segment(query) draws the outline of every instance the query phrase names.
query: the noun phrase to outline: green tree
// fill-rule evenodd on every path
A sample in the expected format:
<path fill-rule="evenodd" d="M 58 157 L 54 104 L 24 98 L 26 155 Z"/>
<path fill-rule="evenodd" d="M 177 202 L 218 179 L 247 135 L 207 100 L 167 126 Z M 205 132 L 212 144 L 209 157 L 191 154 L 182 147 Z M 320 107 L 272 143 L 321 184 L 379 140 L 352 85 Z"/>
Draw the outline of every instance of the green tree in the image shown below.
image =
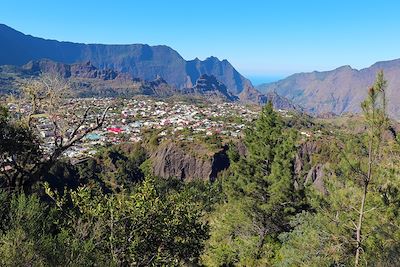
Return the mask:
<path fill-rule="evenodd" d="M 359 215 L 359 207 L 363 194 L 363 189 L 359 179 L 354 179 L 359 173 L 357 164 L 361 161 L 365 167 L 368 161 L 368 150 L 366 146 L 362 146 L 358 136 L 345 136 L 347 143 L 341 148 L 344 152 L 331 153 L 331 158 L 326 167 L 326 174 L 324 180 L 326 195 L 313 189 L 307 194 L 311 207 L 310 211 L 299 214 L 290 222 L 294 229 L 289 232 L 285 232 L 280 235 L 280 239 L 283 245 L 279 252 L 277 266 L 349 266 L 354 265 L 355 261 L 354 257 L 357 245 L 355 232 L 357 219 Z M 359 264 L 374 266 L 396 266 L 399 259 L 400 245 L 399 241 L 400 229 L 397 224 L 400 220 L 400 204 L 399 200 L 400 184 L 400 147 L 394 140 L 382 145 L 382 153 L 380 161 L 375 170 L 375 179 L 370 183 L 365 208 L 362 232 L 362 251 Z M 346 154 L 346 160 L 342 155 Z"/>
<path fill-rule="evenodd" d="M 380 159 L 382 138 L 383 132 L 388 128 L 388 118 L 386 112 L 386 95 L 385 91 L 387 86 L 386 80 L 384 80 L 383 71 L 379 71 L 374 85 L 369 89 L 367 99 L 362 103 L 362 107 L 366 121 L 368 126 L 367 130 L 368 150 L 368 156 L 367 171 L 361 171 L 363 192 L 360 203 L 359 216 L 356 226 L 356 244 L 355 266 L 359 266 L 360 255 L 363 248 L 362 226 L 365 219 L 365 207 L 369 190 L 369 186 L 375 175 L 375 170 Z"/>
<path fill-rule="evenodd" d="M 278 266 L 331 266 L 346 265 L 395 266 L 399 260 L 399 239 L 400 230 L 398 226 L 400 210 L 398 194 L 400 188 L 399 145 L 396 141 L 389 138 L 384 138 L 384 132 L 389 122 L 385 110 L 385 91 L 386 83 L 383 78 L 383 73 L 379 72 L 373 87 L 369 90 L 367 98 L 363 103 L 364 121 L 367 131 L 362 134 L 338 134 L 334 139 L 341 139 L 337 148 L 332 150 L 326 163 L 326 174 L 324 181 L 327 193 L 323 194 L 311 190 L 308 195 L 312 207 L 310 211 L 299 215 L 291 222 L 295 230 L 279 235 L 283 245 L 279 253 L 279 261 Z"/>
<path fill-rule="evenodd" d="M 131 193 L 124 191 L 118 193 L 108 194 L 101 193 L 86 186 L 69 192 L 73 208 L 68 208 L 68 202 L 65 197 L 57 197 L 55 193 L 49 189 L 47 191 L 50 197 L 54 199 L 59 207 L 67 213 L 69 219 L 64 223 L 61 240 L 69 245 L 66 247 L 67 255 L 74 255 L 73 257 L 67 256 L 69 265 L 89 264 L 81 261 L 85 259 L 89 260 L 100 255 L 101 262 L 108 265 L 123 266 L 177 266 L 186 263 L 196 263 L 204 247 L 204 242 L 208 237 L 208 225 L 202 221 L 202 209 L 195 200 L 182 190 L 177 191 L 171 190 L 163 193 L 158 190 L 157 179 L 149 177 Z"/>
<path fill-rule="evenodd" d="M 303 205 L 300 192 L 294 187 L 294 180 L 293 167 L 296 148 L 296 132 L 286 129 L 282 120 L 269 103 L 263 109 L 253 128 L 247 129 L 244 141 L 247 149 L 246 155 L 241 157 L 234 153 L 230 153 L 232 175 L 225 181 L 226 203 L 222 204 L 220 211 L 226 214 L 218 214 L 214 216 L 227 219 L 211 223 L 212 235 L 205 260 L 213 264 L 225 264 L 256 265 L 271 264 L 276 249 L 279 245 L 278 234 L 290 229 L 290 219 Z M 218 231 L 221 227 L 221 222 L 230 230 L 224 231 L 224 237 Z M 227 242 L 227 246 L 218 243 Z M 223 262 L 226 258 L 229 262 Z"/>
<path fill-rule="evenodd" d="M 8 112 L 6 108 L 0 106 L 0 187 L 5 188 L 10 191 L 13 190 L 20 191 L 31 178 L 32 171 L 34 171 L 42 156 L 40 148 L 40 144 L 37 138 L 31 130 L 22 123 L 15 122 L 10 120 Z"/>
<path fill-rule="evenodd" d="M 1 213 L 0 230 L 0 266 L 40 266 L 53 265 L 57 263 L 56 259 L 58 247 L 54 233 L 56 218 L 56 211 L 40 201 L 36 195 L 26 196 L 25 194 L 13 195 L 4 192 L 0 192 Z"/>

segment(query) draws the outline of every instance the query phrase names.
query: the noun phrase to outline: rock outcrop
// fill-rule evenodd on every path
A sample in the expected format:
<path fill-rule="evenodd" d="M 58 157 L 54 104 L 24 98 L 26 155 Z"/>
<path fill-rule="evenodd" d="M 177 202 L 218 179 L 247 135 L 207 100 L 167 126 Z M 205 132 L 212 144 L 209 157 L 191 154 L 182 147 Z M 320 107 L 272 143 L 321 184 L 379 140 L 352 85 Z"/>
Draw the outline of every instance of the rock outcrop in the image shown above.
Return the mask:
<path fill-rule="evenodd" d="M 314 166 L 313 166 L 308 173 L 306 178 L 305 180 L 305 184 L 312 184 L 316 189 L 325 194 L 327 193 L 327 191 L 324 184 L 324 178 L 325 174 L 324 165 L 322 164 L 318 164 Z"/>
<path fill-rule="evenodd" d="M 298 179 L 296 184 L 311 184 L 318 190 L 324 193 L 326 193 L 325 185 L 324 185 L 325 167 L 324 163 L 313 163 L 312 156 L 321 152 L 322 150 L 322 141 L 307 141 L 300 146 L 295 159 L 294 171 Z"/>
<path fill-rule="evenodd" d="M 168 142 L 168 143 L 160 145 L 155 152 L 153 152 L 150 158 L 152 163 L 154 174 L 157 176 L 165 178 L 175 177 L 184 180 L 202 179 L 214 181 L 219 172 L 225 169 L 229 166 L 229 161 L 225 153 L 225 149 L 211 155 L 204 151 L 201 156 L 198 153 L 198 149 L 196 154 L 188 152 L 178 145 L 172 142 Z"/>
<path fill-rule="evenodd" d="M 56 73 L 65 78 L 81 78 L 106 80 L 123 79 L 128 80 L 132 80 L 132 78 L 129 74 L 125 74 L 119 73 L 111 69 L 103 69 L 101 70 L 96 67 L 92 65 L 90 61 L 83 63 L 67 64 L 56 62 L 49 60 L 35 60 L 29 62 L 21 67 L 27 74 L 34 75 L 38 75 L 42 73 Z"/>
<path fill-rule="evenodd" d="M 203 74 L 197 80 L 194 86 L 190 88 L 185 89 L 186 92 L 190 94 L 205 96 L 208 99 L 212 101 L 220 101 L 218 100 L 227 101 L 235 101 L 239 98 L 235 96 L 228 92 L 226 87 L 224 84 L 217 80 L 215 76 L 211 75 Z"/>

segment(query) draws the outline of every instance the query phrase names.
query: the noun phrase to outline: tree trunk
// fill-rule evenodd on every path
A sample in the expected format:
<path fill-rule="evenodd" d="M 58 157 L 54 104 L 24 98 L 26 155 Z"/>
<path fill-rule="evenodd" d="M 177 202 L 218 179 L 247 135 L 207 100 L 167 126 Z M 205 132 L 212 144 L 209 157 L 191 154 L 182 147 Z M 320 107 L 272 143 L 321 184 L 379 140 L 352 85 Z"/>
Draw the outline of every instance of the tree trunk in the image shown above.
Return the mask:
<path fill-rule="evenodd" d="M 362 245 L 361 234 L 362 225 L 364 214 L 366 198 L 368 187 L 367 183 L 364 187 L 364 188 L 359 215 L 358 223 L 356 229 L 356 238 L 357 244 L 355 260 L 355 266 L 357 266 L 359 265 L 359 261 L 362 248 L 361 245 Z"/>
<path fill-rule="evenodd" d="M 266 232 L 267 232 L 265 227 L 264 226 L 262 230 L 260 230 L 259 235 L 259 240 L 257 246 L 257 248 L 256 259 L 260 259 L 262 254 L 262 249 L 264 245 L 265 241 Z"/>
<path fill-rule="evenodd" d="M 356 241 L 357 243 L 355 259 L 355 266 L 358 266 L 359 264 L 360 257 L 362 248 L 362 238 L 361 234 L 362 228 L 362 223 L 363 223 L 366 199 L 368 191 L 368 186 L 371 179 L 372 174 L 373 152 L 373 137 L 371 137 L 371 139 L 369 143 L 368 160 L 368 170 L 367 175 L 364 179 L 364 183 L 363 192 L 360 209 L 359 212 L 359 216 L 358 223 L 356 229 Z"/>

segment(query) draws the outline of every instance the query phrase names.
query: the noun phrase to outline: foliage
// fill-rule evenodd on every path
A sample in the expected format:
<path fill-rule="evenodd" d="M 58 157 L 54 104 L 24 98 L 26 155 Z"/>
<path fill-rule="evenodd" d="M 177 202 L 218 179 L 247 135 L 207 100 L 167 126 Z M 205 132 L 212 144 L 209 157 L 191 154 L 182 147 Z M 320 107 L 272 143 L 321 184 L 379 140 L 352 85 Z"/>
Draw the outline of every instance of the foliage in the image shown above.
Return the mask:
<path fill-rule="evenodd" d="M 341 161 L 329 165 L 332 175 L 324 181 L 328 194 L 324 195 L 315 191 L 308 193 L 313 211 L 298 215 L 291 223 L 295 230 L 279 235 L 283 245 L 279 252 L 279 266 L 327 266 L 354 265 L 355 244 L 354 223 L 359 214 L 357 210 L 363 191 L 359 184 L 359 180 L 354 179 L 355 175 L 354 170 L 350 168 L 347 160 L 342 156 Z M 376 172 L 376 180 L 370 184 L 370 189 L 365 208 L 365 218 L 363 226 L 363 252 L 360 263 L 361 265 L 382 266 L 395 266 L 398 261 L 399 239 L 400 229 L 396 226 L 400 219 L 399 215 L 400 209 L 398 194 L 400 187 L 400 171 L 398 163 L 400 158 L 400 147 L 394 143 L 389 143 L 382 148 L 388 151 Z M 345 153 L 351 162 L 355 162 L 361 158 L 366 159 L 365 149 L 363 155 L 361 150 L 355 150 L 353 141 L 349 138 Z"/>
<path fill-rule="evenodd" d="M 6 108 L 0 108 L 0 266 L 274 266 L 346 266 L 351 265 L 396 266 L 400 260 L 400 139 L 393 127 L 391 132 L 386 131 L 391 124 L 386 115 L 386 83 L 382 73 L 378 73 L 375 84 L 371 87 L 363 104 L 365 132 L 358 132 L 342 123 L 340 127 L 330 126 L 321 121 L 317 123 L 310 117 L 297 115 L 284 119 L 272 109 L 271 103 L 264 107 L 257 121 L 246 130 L 244 139 L 226 145 L 231 166 L 212 183 L 199 180 L 187 182 L 176 179 L 161 179 L 152 176 L 152 166 L 145 149 L 155 149 L 159 144 L 159 131 L 147 132 L 143 144 L 111 146 L 100 149 L 95 157 L 75 166 L 57 157 L 47 164 L 35 134 L 23 123 L 11 120 Z M 223 143 L 217 135 L 182 144 L 186 154 L 198 152 L 204 143 L 219 150 Z M 312 185 L 315 166 L 321 166 L 322 189 Z M 320 133 L 311 138 L 298 138 L 297 132 L 305 128 Z M 305 152 L 299 149 L 301 141 L 318 148 Z M 37 112 L 47 107 L 37 104 Z"/>
<path fill-rule="evenodd" d="M 330 171 L 325 180 L 327 192 L 326 196 L 311 191 L 309 196 L 313 212 L 303 213 L 291 222 L 295 230 L 280 235 L 283 245 L 279 253 L 279 266 L 345 266 L 350 265 L 395 266 L 399 260 L 399 229 L 398 225 L 400 208 L 397 195 L 400 188 L 399 171 L 400 147 L 396 141 L 382 138 L 389 122 L 385 114 L 385 102 L 383 73 L 378 73 L 375 85 L 370 88 L 367 99 L 363 102 L 364 118 L 368 125 L 367 130 L 364 134 L 343 136 L 341 149 L 331 150 L 329 162 L 326 168 Z"/>
<path fill-rule="evenodd" d="M 90 166 L 91 162 L 85 165 L 87 171 L 92 170 L 92 175 L 98 179 L 105 183 L 106 187 L 112 190 L 120 190 L 131 187 L 134 184 L 144 179 L 144 175 L 140 167 L 142 163 L 146 160 L 146 153 L 142 147 L 137 145 L 127 148 L 120 146 L 115 146 L 102 150 L 97 157 L 96 160 L 95 166 Z M 81 174 L 90 177 L 81 167 Z"/>
<path fill-rule="evenodd" d="M 147 178 L 142 184 L 135 188 L 135 192 L 129 194 L 124 192 L 109 194 L 99 193 L 87 187 L 81 187 L 74 191 L 69 191 L 73 209 L 65 209 L 70 219 L 65 226 L 63 238 L 71 244 L 78 244 L 78 246 L 69 246 L 72 254 L 77 254 L 75 258 L 90 259 L 90 255 L 102 254 L 105 260 L 109 260 L 111 264 L 120 266 L 131 265 L 140 266 L 179 265 L 183 263 L 196 262 L 203 248 L 203 242 L 208 237 L 208 226 L 201 221 L 202 211 L 200 206 L 181 190 L 162 194 L 157 190 L 157 181 L 153 178 Z M 50 196 L 54 198 L 63 210 L 66 203 L 65 198 L 56 198 L 54 192 L 48 190 Z M 82 246 L 90 250 L 82 250 Z M 81 252 L 89 255 L 80 255 Z"/>
<path fill-rule="evenodd" d="M 29 184 L 31 178 L 31 174 L 42 155 L 37 137 L 35 135 L 26 125 L 9 120 L 9 115 L 7 109 L 0 107 L 0 187 L 9 189 L 10 190 L 19 190 L 23 188 L 27 182 Z"/>
<path fill-rule="evenodd" d="M 263 108 L 260 118 L 256 121 L 255 126 L 246 132 L 245 141 L 247 152 L 247 156 L 239 156 L 234 151 L 230 152 L 232 167 L 232 175 L 226 178 L 224 189 L 227 196 L 226 203 L 222 203 L 210 220 L 212 235 L 203 261 L 208 265 L 229 265 L 238 264 L 242 266 L 271 264 L 275 256 L 274 252 L 279 245 L 277 237 L 279 233 L 290 229 L 289 220 L 303 205 L 300 193 L 294 187 L 293 168 L 296 134 L 292 131 L 285 129 L 283 122 L 277 113 L 273 111 L 272 105 L 268 104 Z"/>
<path fill-rule="evenodd" d="M 58 244 L 55 236 L 51 234 L 54 230 L 57 220 L 56 211 L 40 201 L 36 195 L 28 196 L 24 194 L 12 196 L 4 192 L 0 192 L 0 197 L 2 209 L 2 216 L 0 224 L 0 266 L 33 266 L 45 266 L 49 264 L 56 264 L 55 260 L 57 256 Z"/>

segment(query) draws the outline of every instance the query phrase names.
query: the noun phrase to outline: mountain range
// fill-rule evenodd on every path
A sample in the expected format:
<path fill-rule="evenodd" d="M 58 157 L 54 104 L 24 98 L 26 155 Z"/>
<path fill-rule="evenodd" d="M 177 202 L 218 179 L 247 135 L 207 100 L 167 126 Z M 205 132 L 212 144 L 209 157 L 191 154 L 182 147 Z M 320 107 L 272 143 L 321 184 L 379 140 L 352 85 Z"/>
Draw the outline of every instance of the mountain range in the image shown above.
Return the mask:
<path fill-rule="evenodd" d="M 321 72 L 316 71 L 308 73 L 302 73 L 294 74 L 282 80 L 272 83 L 264 84 L 257 87 L 261 93 L 274 92 L 283 97 L 304 108 L 306 112 L 319 115 L 331 113 L 339 115 L 346 113 L 358 113 L 362 111 L 360 105 L 367 95 L 368 88 L 373 84 L 378 71 L 383 70 L 385 79 L 389 82 L 386 93 L 388 102 L 388 113 L 395 119 L 400 119 L 400 59 L 378 62 L 367 68 L 358 70 L 354 69 L 349 66 L 343 66 L 333 70 Z"/>
<path fill-rule="evenodd" d="M 135 95 L 146 95 L 158 97 L 185 96 L 195 96 L 198 82 L 207 84 L 207 91 L 204 95 L 212 95 L 214 101 L 234 101 L 237 99 L 227 92 L 226 87 L 216 80 L 214 76 L 203 75 L 196 81 L 196 85 L 192 88 L 177 89 L 177 88 L 168 84 L 163 78 L 159 76 L 150 81 L 132 77 L 131 73 L 124 73 L 116 71 L 112 69 L 99 69 L 89 62 L 69 64 L 56 62 L 46 59 L 41 60 L 33 60 L 21 66 L 7 65 L 0 66 L 0 94 L 14 93 L 18 94 L 20 90 L 19 86 L 29 79 L 38 77 L 42 74 L 52 74 L 56 73 L 68 81 L 72 89 L 73 96 L 80 97 L 114 97 L 118 96 L 125 97 L 131 97 Z M 197 95 L 203 95 L 201 91 Z"/>
<path fill-rule="evenodd" d="M 212 57 L 202 60 L 196 59 L 187 61 L 169 46 L 151 46 L 144 44 L 118 45 L 89 44 L 55 41 L 26 35 L 0 23 L 0 93 L 6 93 L 14 90 L 13 86 L 15 77 L 34 76 L 41 72 L 55 70 L 78 85 L 78 95 L 83 96 L 105 96 L 141 94 L 160 96 L 182 95 L 203 96 L 211 100 L 234 101 L 239 100 L 243 103 L 253 103 L 262 104 L 271 99 L 277 108 L 288 108 L 300 110 L 317 115 L 340 115 L 346 113 L 357 113 L 361 111 L 360 105 L 367 95 L 367 88 L 373 84 L 377 72 L 382 69 L 388 82 L 387 94 L 389 114 L 396 119 L 400 119 L 400 65 L 400 59 L 378 62 L 367 68 L 358 70 L 346 65 L 330 71 L 303 73 L 297 73 L 277 82 L 260 85 L 256 88 L 227 61 Z"/>
<path fill-rule="evenodd" d="M 221 61 L 215 57 L 209 57 L 203 61 L 196 59 L 187 61 L 174 50 L 167 46 L 162 45 L 156 46 L 151 46 L 144 44 L 116 45 L 89 44 L 66 42 L 62 42 L 54 40 L 48 40 L 24 34 L 0 23 L 0 41 L 1 45 L 0 54 L 0 65 L 15 65 L 20 66 L 32 60 L 49 59 L 56 62 L 69 64 L 86 62 L 90 61 L 95 66 L 100 69 L 111 69 L 118 72 L 131 74 L 134 77 L 146 80 L 153 80 L 157 77 L 162 77 L 169 84 L 179 89 L 190 88 L 194 86 L 201 75 L 205 74 L 214 77 L 226 86 L 228 92 L 246 101 L 247 97 L 246 92 L 250 92 L 253 95 L 257 93 L 249 80 L 244 77 L 226 60 Z"/>
<path fill-rule="evenodd" d="M 56 62 L 46 59 L 30 61 L 22 66 L 6 65 L 0 66 L 0 95 L 11 94 L 18 94 L 20 91 L 20 85 L 33 78 L 37 78 L 40 74 L 56 73 L 69 81 L 72 89 L 73 96 L 80 97 L 131 97 L 137 95 L 144 95 L 162 98 L 183 98 L 195 100 L 205 100 L 208 102 L 233 102 L 238 101 L 238 97 L 228 92 L 227 87 L 212 75 L 202 74 L 196 81 L 193 87 L 179 89 L 167 83 L 162 77 L 158 76 L 153 80 L 149 81 L 134 77 L 129 73 L 118 72 L 112 69 L 99 69 L 89 62 L 69 64 Z M 274 93 L 270 93 L 263 95 L 254 90 L 255 94 L 248 95 L 251 98 L 256 98 L 263 102 L 271 101 L 275 108 L 300 111 L 302 109 L 289 101 Z"/>

